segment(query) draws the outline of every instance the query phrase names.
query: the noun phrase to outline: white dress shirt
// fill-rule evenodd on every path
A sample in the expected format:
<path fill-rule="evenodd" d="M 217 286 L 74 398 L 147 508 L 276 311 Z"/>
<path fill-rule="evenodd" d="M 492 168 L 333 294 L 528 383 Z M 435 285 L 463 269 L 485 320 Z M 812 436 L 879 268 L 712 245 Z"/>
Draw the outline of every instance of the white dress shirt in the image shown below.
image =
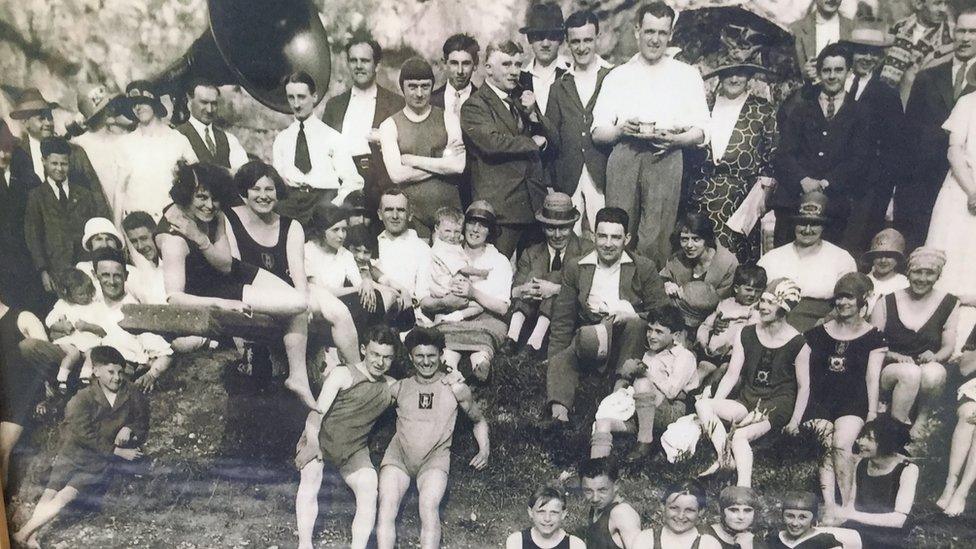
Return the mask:
<path fill-rule="evenodd" d="M 353 86 L 351 90 L 350 99 L 343 118 L 341 133 L 349 149 L 351 155 L 357 156 L 370 154 L 368 138 L 373 122 L 376 106 L 377 88 L 375 83 L 368 88 L 363 90 Z"/>
<path fill-rule="evenodd" d="M 549 66 L 545 67 L 540 66 L 535 59 L 526 70 L 532 77 L 533 91 L 538 105 L 541 112 L 545 112 L 549 96 L 550 89 L 556 78 L 556 70 L 559 65 L 558 59 L 551 62 Z"/>
<path fill-rule="evenodd" d="M 299 121 L 295 120 L 275 137 L 273 145 L 273 165 L 290 187 L 309 187 L 319 189 L 339 189 L 337 201 L 341 202 L 344 197 L 354 190 L 363 188 L 364 182 L 357 170 L 350 153 L 341 134 L 313 115 L 303 122 L 311 161 L 311 170 L 307 173 L 302 173 L 294 164 L 296 146 L 299 129 Z"/>
<path fill-rule="evenodd" d="M 28 143 L 33 166 L 33 170 L 40 180 L 45 180 L 45 173 L 42 159 L 42 155 L 40 145 L 40 141 L 28 135 Z"/>
<path fill-rule="evenodd" d="M 573 76 L 576 89 L 582 104 L 586 106 L 592 97 L 596 88 L 599 72 L 601 65 L 594 60 L 585 70 L 581 70 L 578 66 L 574 65 L 570 72 Z"/>
<path fill-rule="evenodd" d="M 248 157 L 246 152 L 236 137 L 225 130 L 222 130 L 227 138 L 229 150 L 229 156 L 230 168 L 232 172 L 236 172 L 238 168 L 248 162 Z M 213 125 L 206 125 L 191 115 L 189 119 L 190 125 L 195 129 L 202 141 L 206 144 L 206 132 L 209 130 L 211 138 L 216 146 L 216 138 Z"/>
<path fill-rule="evenodd" d="M 52 180 L 46 177 L 45 180 L 54 193 L 55 197 L 60 197 L 59 187 L 57 183 Z M 69 182 L 66 178 L 61 184 L 66 198 L 70 199 L 70 193 Z"/>
<path fill-rule="evenodd" d="M 470 97 L 473 90 L 473 86 L 470 82 L 463 90 L 455 90 L 448 79 L 448 81 L 445 86 L 444 93 L 444 111 L 445 123 L 448 128 L 454 128 L 460 135 L 460 111 L 461 107 Z"/>
<path fill-rule="evenodd" d="M 699 380 L 697 374 L 697 360 L 692 352 L 675 342 L 672 346 L 657 353 L 647 351 L 641 361 L 647 366 L 646 377 L 654 382 L 668 400 L 673 400 L 683 393 L 687 394 L 699 387 Z"/>
<path fill-rule="evenodd" d="M 813 253 L 801 256 L 797 252 L 796 246 L 792 243 L 771 250 L 762 256 L 757 264 L 765 269 L 769 280 L 783 277 L 790 278 L 798 285 L 804 298 L 829 299 L 833 297 L 834 286 L 842 275 L 857 271 L 857 265 L 850 253 L 827 241 L 822 241 L 820 248 Z"/>
<path fill-rule="evenodd" d="M 730 99 L 720 94 L 716 96 L 714 105 L 711 113 L 710 144 L 713 155 L 713 162 L 717 165 L 724 156 L 744 104 L 749 95 L 747 90 L 734 99 Z"/>
<path fill-rule="evenodd" d="M 593 313 L 606 313 L 615 308 L 621 299 L 619 290 L 621 265 L 625 263 L 633 263 L 633 259 L 625 252 L 618 261 L 612 265 L 606 266 L 599 262 L 597 252 L 592 251 L 578 261 L 578 265 L 594 265 L 595 269 L 589 294 L 587 298 L 587 308 Z"/>
<path fill-rule="evenodd" d="M 965 71 L 968 71 L 972 68 L 974 60 L 976 60 L 976 57 L 970 59 L 965 62 L 953 56 L 952 65 L 952 83 L 953 89 L 960 70 Z M 965 89 L 966 84 L 964 83 L 963 88 Z M 968 74 L 966 72 L 962 74 Z M 965 75 L 964 77 L 964 82 L 965 82 Z"/>
<path fill-rule="evenodd" d="M 815 30 L 816 52 L 817 56 L 827 45 L 840 41 L 840 17 L 836 14 L 829 19 L 825 19 L 818 13 L 815 17 Z"/>
<path fill-rule="evenodd" d="M 854 97 L 855 101 L 859 101 L 868 84 L 873 76 L 873 73 L 872 73 L 860 78 L 858 82 L 858 89 L 855 90 Z M 856 76 L 853 71 L 849 74 L 845 84 L 845 93 L 851 93 L 853 85 L 854 79 Z"/>
<path fill-rule="evenodd" d="M 657 129 L 666 129 L 691 127 L 702 129 L 706 135 L 702 146 L 709 141 L 709 112 L 705 94 L 705 86 L 698 68 L 666 56 L 651 66 L 638 54 L 625 63 L 612 70 L 605 78 L 593 110 L 593 128 L 614 126 L 619 121 L 635 118 L 642 122 L 654 122 Z"/>
<path fill-rule="evenodd" d="M 409 229 L 399 235 L 395 236 L 384 230 L 377 238 L 378 248 L 378 259 L 377 266 L 385 275 L 398 284 L 407 288 L 415 298 L 420 275 L 429 267 L 431 259 L 431 248 L 425 241 L 419 238 L 415 230 Z"/>
<path fill-rule="evenodd" d="M 566 249 L 557 250 L 547 243 L 547 247 L 549 254 L 549 270 L 551 273 L 553 263 L 558 254 L 562 263 L 565 267 L 565 255 Z"/>

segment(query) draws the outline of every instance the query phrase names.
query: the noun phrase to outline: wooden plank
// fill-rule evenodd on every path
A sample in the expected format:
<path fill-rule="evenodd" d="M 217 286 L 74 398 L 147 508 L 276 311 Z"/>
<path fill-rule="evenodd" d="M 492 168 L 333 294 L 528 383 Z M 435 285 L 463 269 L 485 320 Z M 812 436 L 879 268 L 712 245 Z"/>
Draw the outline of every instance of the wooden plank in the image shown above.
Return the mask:
<path fill-rule="evenodd" d="M 165 336 L 182 336 L 193 335 L 211 338 L 233 336 L 256 341 L 275 341 L 280 339 L 284 328 L 272 316 L 265 314 L 246 315 L 242 313 L 224 310 L 212 307 L 174 305 L 153 305 L 130 304 L 122 306 L 124 317 L 120 324 L 122 328 L 133 333 L 150 332 Z"/>

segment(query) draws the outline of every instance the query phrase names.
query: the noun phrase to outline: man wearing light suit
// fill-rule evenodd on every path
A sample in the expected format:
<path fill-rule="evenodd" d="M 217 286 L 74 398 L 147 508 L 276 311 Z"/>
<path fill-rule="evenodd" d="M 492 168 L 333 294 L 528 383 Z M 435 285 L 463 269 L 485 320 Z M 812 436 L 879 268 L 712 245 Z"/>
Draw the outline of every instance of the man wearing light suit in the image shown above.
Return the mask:
<path fill-rule="evenodd" d="M 843 16 L 838 12 L 842 0 L 816 0 L 814 6 L 806 16 L 792 24 L 789 30 L 795 37 L 795 45 L 798 62 L 806 79 L 814 82 L 817 78 L 817 73 L 815 65 L 816 59 L 822 49 L 829 44 L 849 39 L 855 23 L 850 19 Z"/>

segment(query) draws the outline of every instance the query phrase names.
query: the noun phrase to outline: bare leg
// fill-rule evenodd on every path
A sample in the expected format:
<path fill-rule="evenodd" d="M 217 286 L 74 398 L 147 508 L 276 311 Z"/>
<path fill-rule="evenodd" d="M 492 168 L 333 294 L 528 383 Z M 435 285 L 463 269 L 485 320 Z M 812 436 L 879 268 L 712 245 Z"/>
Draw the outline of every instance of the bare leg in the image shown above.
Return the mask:
<path fill-rule="evenodd" d="M 970 445 L 970 447 L 962 477 L 952 496 L 948 501 L 944 510 L 944 513 L 949 516 L 957 516 L 963 513 L 965 509 L 966 500 L 970 490 L 976 478 L 976 443 Z"/>
<path fill-rule="evenodd" d="M 886 391 L 892 391 L 891 408 L 891 417 L 910 425 L 909 413 L 918 395 L 921 382 L 921 370 L 917 365 L 906 363 L 894 363 L 883 367 L 881 378 L 881 387 Z"/>
<path fill-rule="evenodd" d="M 968 421 L 976 412 L 976 402 L 968 400 L 957 407 L 957 422 L 952 435 L 946 484 L 943 492 L 935 504 L 939 507 L 945 509 L 959 482 L 959 478 L 976 436 L 976 426 Z"/>
<path fill-rule="evenodd" d="M 804 424 L 810 427 L 818 434 L 821 445 L 827 450 L 822 458 L 818 468 L 819 477 L 822 494 L 826 510 L 825 517 L 830 515 L 837 506 L 835 498 L 835 486 L 836 480 L 831 450 L 833 446 L 834 424 L 824 419 L 813 419 Z"/>
<path fill-rule="evenodd" d="M 435 469 L 431 469 L 422 473 L 417 480 L 419 496 L 419 511 L 421 522 L 420 549 L 439 549 L 441 540 L 441 525 L 439 508 L 447 486 L 448 476 L 446 472 Z"/>
<path fill-rule="evenodd" d="M 330 324 L 333 340 L 338 350 L 341 362 L 348 365 L 357 364 L 361 359 L 359 352 L 358 333 L 350 313 L 346 305 L 328 291 L 321 288 L 311 288 L 311 298 L 314 310 L 320 313 L 325 320 Z"/>
<path fill-rule="evenodd" d="M 318 459 L 314 459 L 304 466 L 301 471 L 301 478 L 296 497 L 296 517 L 298 533 L 298 549 L 313 549 L 313 535 L 314 527 L 318 514 L 318 494 L 323 478 L 324 462 Z"/>
<path fill-rule="evenodd" d="M 375 524 L 377 511 L 378 479 L 376 471 L 371 467 L 364 467 L 344 477 L 346 484 L 353 490 L 356 501 L 356 509 L 352 525 L 352 540 L 350 545 L 351 549 L 365 549 L 367 545 Z"/>
<path fill-rule="evenodd" d="M 756 440 L 771 430 L 771 423 L 767 420 L 746 426 L 735 431 L 731 438 L 731 447 L 737 473 L 737 486 L 751 487 L 751 481 L 753 469 L 753 452 L 751 448 L 751 441 Z"/>
<path fill-rule="evenodd" d="M 396 538 L 396 529 L 395 524 L 402 499 L 410 485 L 411 479 L 407 473 L 396 467 L 387 465 L 381 469 L 379 479 L 379 506 L 376 530 L 377 549 L 394 549 Z"/>
<path fill-rule="evenodd" d="M 715 473 L 720 469 L 725 452 L 728 436 L 723 421 L 733 423 L 740 420 L 748 414 L 748 410 L 739 402 L 728 399 L 701 399 L 696 402 L 696 411 L 704 432 L 709 436 L 717 453 L 717 461 L 698 476 L 708 476 Z"/>
<path fill-rule="evenodd" d="M 919 411 L 912 432 L 913 437 L 918 438 L 927 432 L 927 425 L 932 413 L 932 409 L 941 395 L 944 387 L 946 376 L 945 368 L 939 363 L 932 362 L 920 365 L 921 375 L 919 402 Z"/>
<path fill-rule="evenodd" d="M 23 431 L 23 426 L 8 422 L 0 422 L 0 485 L 5 486 L 8 484 L 10 463 L 12 452 L 18 441 Z"/>
<path fill-rule="evenodd" d="M 853 445 L 864 423 L 862 418 L 855 416 L 844 416 L 837 419 L 834 423 L 834 432 L 832 449 L 834 470 L 836 474 L 837 484 L 840 490 L 842 506 L 853 505 L 852 496 L 854 480 L 854 458 L 852 452 Z"/>
<path fill-rule="evenodd" d="M 289 374 L 284 383 L 285 387 L 296 394 L 303 403 L 311 410 L 318 410 L 318 405 L 312 393 L 307 368 L 308 318 L 307 314 L 303 313 L 290 317 L 289 328 L 283 337 L 283 341 L 289 366 Z"/>
<path fill-rule="evenodd" d="M 42 527 L 52 520 L 72 501 L 77 497 L 78 492 L 74 487 L 66 486 L 59 491 L 47 490 L 39 501 L 30 518 L 14 536 L 14 540 L 18 543 L 24 544 Z"/>

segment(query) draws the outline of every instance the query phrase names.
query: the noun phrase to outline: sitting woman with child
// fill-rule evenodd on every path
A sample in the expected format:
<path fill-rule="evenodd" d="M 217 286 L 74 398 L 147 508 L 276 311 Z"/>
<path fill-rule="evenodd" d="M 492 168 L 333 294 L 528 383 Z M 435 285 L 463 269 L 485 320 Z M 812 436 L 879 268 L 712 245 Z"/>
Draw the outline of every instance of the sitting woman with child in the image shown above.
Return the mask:
<path fill-rule="evenodd" d="M 307 310 L 306 295 L 267 270 L 233 258 L 220 204 L 230 204 L 232 181 L 228 172 L 222 168 L 202 163 L 188 164 L 180 162 L 177 167 L 170 195 L 173 201 L 166 209 L 156 232 L 155 239 L 160 252 L 166 292 L 169 304 L 214 307 L 249 314 L 253 312 L 265 313 L 280 318 L 286 327 L 283 339 L 289 365 L 289 376 L 284 385 L 299 397 L 311 410 L 316 408 L 306 370 L 307 323 L 303 320 Z"/>
<path fill-rule="evenodd" d="M 712 398 L 703 397 L 696 402 L 697 414 L 718 455 L 716 463 L 703 472 L 703 476 L 715 473 L 726 463 L 726 445 L 730 437 L 723 422 L 731 423 L 732 427 L 730 450 L 740 486 L 751 486 L 753 462 L 752 442 L 774 429 L 797 433 L 809 396 L 809 349 L 802 334 L 786 322 L 787 313 L 800 302 L 800 289 L 789 278 L 771 281 L 759 302 L 760 323 L 743 328 L 734 344 L 728 369 Z M 728 397 L 737 386 L 738 394 L 734 400 Z"/>
<path fill-rule="evenodd" d="M 871 281 L 865 274 L 849 273 L 842 276 L 834 288 L 834 308 L 831 320 L 806 332 L 805 336 L 810 350 L 810 396 L 804 420 L 820 434 L 823 444 L 829 449 L 820 466 L 820 482 L 828 515 L 836 509 L 835 492 L 839 486 L 841 507 L 850 503 L 853 483 L 854 459 L 852 452 L 853 444 L 865 422 L 873 420 L 877 416 L 881 370 L 887 348 L 884 336 L 864 319 L 864 309 L 872 289 Z"/>
<path fill-rule="evenodd" d="M 432 248 L 432 265 L 417 291 L 423 312 L 434 319 L 435 323 L 446 338 L 445 361 L 452 367 L 456 368 L 461 358 L 461 352 L 471 352 L 470 360 L 473 374 L 480 380 L 487 381 L 494 352 L 506 337 L 507 327 L 504 318 L 509 306 L 513 274 L 511 263 L 490 242 L 497 234 L 497 219 L 493 208 L 487 201 L 479 200 L 470 205 L 465 214 L 463 228 L 463 251 L 467 259 L 465 265 L 454 272 L 448 286 L 450 293 L 441 297 L 435 297 L 434 285 L 443 285 L 443 280 L 434 281 L 434 263 L 439 261 L 436 256 L 441 255 L 443 261 L 449 253 L 440 254 Z M 435 228 L 435 238 L 451 238 L 441 225 L 446 219 L 442 217 Z M 450 272 L 445 270 L 441 277 Z"/>

